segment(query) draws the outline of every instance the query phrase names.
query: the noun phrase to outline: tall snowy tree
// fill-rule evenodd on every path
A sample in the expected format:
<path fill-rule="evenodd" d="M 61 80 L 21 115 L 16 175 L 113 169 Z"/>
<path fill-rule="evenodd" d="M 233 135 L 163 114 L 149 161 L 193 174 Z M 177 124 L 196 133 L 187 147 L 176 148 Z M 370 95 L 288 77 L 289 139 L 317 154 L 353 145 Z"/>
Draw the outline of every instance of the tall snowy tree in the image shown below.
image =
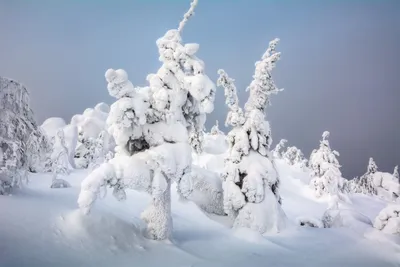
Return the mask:
<path fill-rule="evenodd" d="M 278 189 L 279 185 L 279 178 L 273 163 L 272 155 L 269 151 L 272 140 L 269 124 L 265 118 L 265 112 L 271 94 L 275 94 L 280 91 L 272 80 L 271 72 L 280 56 L 275 50 L 278 39 L 271 41 L 267 50 L 260 61 L 256 62 L 256 67 L 252 82 L 247 89 L 251 93 L 245 107 L 244 117 L 242 111 L 238 104 L 236 89 L 231 78 L 223 70 L 219 71 L 218 85 L 224 86 L 229 111 L 227 121 L 233 128 L 228 134 L 229 154 L 226 160 L 225 170 L 222 176 L 224 181 L 224 210 L 234 221 L 234 227 L 246 227 L 262 233 L 269 231 L 278 231 L 284 227 L 286 217 L 280 205 L 281 200 Z"/>
<path fill-rule="evenodd" d="M 315 196 L 320 197 L 324 195 L 337 196 L 340 194 L 341 183 L 342 181 L 340 169 L 340 165 L 336 157 L 340 154 L 336 151 L 332 151 L 328 140 L 329 132 L 325 131 L 322 136 L 319 149 L 313 151 L 310 157 L 309 164 L 312 171 L 311 176 L 312 178 L 310 184 L 311 188 L 315 191 Z"/>
<path fill-rule="evenodd" d="M 162 64 L 157 73 L 148 75 L 149 87 L 135 88 L 129 80 L 126 71 L 109 69 L 106 73 L 109 94 L 117 99 L 112 105 L 107 121 L 109 133 L 114 137 L 117 146 L 115 157 L 97 168 L 84 180 L 78 202 L 81 209 L 88 213 L 102 188 L 108 186 L 114 189 L 113 194 L 117 199 L 122 200 L 126 198 L 125 189 L 129 188 L 148 192 L 152 197 L 152 203 L 142 214 L 142 219 L 147 223 L 147 234 L 149 238 L 159 240 L 169 238 L 172 230 L 170 187 L 172 182 L 176 182 L 179 194 L 184 198 L 191 192 L 190 183 L 181 183 L 190 178 L 191 156 L 191 146 L 200 154 L 202 147 L 201 140 L 206 114 L 212 111 L 215 92 L 215 86 L 204 72 L 204 63 L 194 55 L 200 47 L 196 44 L 182 44 L 181 33 L 188 18 L 193 15 L 197 1 L 195 0 L 179 25 L 178 29 L 169 30 L 164 36 L 157 40 L 157 44 Z"/>
<path fill-rule="evenodd" d="M 280 158 L 278 159 L 282 158 L 283 150 L 285 148 L 287 141 L 286 139 L 281 139 L 279 142 L 272 151 L 272 153 L 275 158 Z"/>
<path fill-rule="evenodd" d="M 12 188 L 21 185 L 21 177 L 25 176 L 30 167 L 29 165 L 30 161 L 28 157 L 35 152 L 29 150 L 33 147 L 27 145 L 32 133 L 38 129 L 36 121 L 34 119 L 33 112 L 29 105 L 29 94 L 27 88 L 18 82 L 11 79 L 0 77 L 0 146 L 2 154 L 0 162 L 0 194 L 11 192 Z M 38 136 L 33 136 L 32 139 L 40 137 Z M 39 140 L 33 140 L 36 142 Z"/>

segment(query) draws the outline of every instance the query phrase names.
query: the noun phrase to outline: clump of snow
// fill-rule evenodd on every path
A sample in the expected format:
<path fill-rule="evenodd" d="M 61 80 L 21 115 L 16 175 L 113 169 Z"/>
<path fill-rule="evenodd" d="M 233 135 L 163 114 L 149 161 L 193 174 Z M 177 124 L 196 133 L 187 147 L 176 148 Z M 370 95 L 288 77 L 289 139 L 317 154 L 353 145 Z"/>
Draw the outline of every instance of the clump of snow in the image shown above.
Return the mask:
<path fill-rule="evenodd" d="M 296 219 L 296 223 L 301 226 L 316 228 L 324 228 L 324 225 L 322 221 L 316 218 L 308 217 L 297 217 Z"/>
<path fill-rule="evenodd" d="M 204 212 L 220 215 L 225 215 L 223 207 L 223 197 L 222 182 L 218 174 L 214 172 L 210 171 L 194 166 L 192 166 L 190 174 L 190 178 L 186 179 L 180 183 L 180 187 L 184 188 L 186 189 L 180 189 L 180 191 L 188 190 L 188 192 L 182 194 L 186 195 L 186 199 L 193 202 L 201 208 Z"/>
<path fill-rule="evenodd" d="M 389 205 L 381 211 L 380 212 L 376 218 L 374 223 L 374 227 L 379 230 L 380 230 L 385 233 L 390 234 L 400 234 L 400 205 L 394 204 L 390 205 Z"/>
<path fill-rule="evenodd" d="M 55 180 L 54 178 L 50 187 L 53 188 L 66 188 L 71 187 L 70 183 L 67 181 L 63 179 L 59 178 L 55 178 Z"/>
<path fill-rule="evenodd" d="M 364 234 L 366 230 L 372 226 L 372 222 L 368 217 L 353 209 L 329 209 L 323 214 L 322 221 L 325 228 L 330 228 L 345 227 L 353 230 L 361 234 Z"/>
<path fill-rule="evenodd" d="M 66 125 L 64 119 L 57 117 L 52 117 L 45 120 L 40 127 L 49 138 L 55 137 L 58 131 L 58 130 L 64 128 Z"/>

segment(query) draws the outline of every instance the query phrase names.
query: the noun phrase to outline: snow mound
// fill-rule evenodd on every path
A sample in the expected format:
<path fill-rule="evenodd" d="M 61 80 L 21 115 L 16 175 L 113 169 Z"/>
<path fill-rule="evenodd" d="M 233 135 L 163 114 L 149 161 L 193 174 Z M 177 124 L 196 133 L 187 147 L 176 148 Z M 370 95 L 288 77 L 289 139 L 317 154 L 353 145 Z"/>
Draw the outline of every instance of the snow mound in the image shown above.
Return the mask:
<path fill-rule="evenodd" d="M 51 188 L 68 188 L 72 186 L 67 181 L 63 179 L 57 178 L 52 181 Z"/>
<path fill-rule="evenodd" d="M 399 182 L 391 173 L 383 172 L 377 172 L 373 174 L 373 183 L 377 190 L 377 195 L 382 198 L 390 201 L 400 196 L 400 186 Z"/>
<path fill-rule="evenodd" d="M 248 228 L 240 227 L 239 228 L 235 228 L 233 231 L 233 235 L 237 238 L 241 240 L 246 241 L 252 243 L 260 243 L 265 242 L 265 240 L 263 236 L 257 231 L 252 230 Z"/>
<path fill-rule="evenodd" d="M 223 202 L 223 197 L 222 182 L 218 174 L 195 166 L 192 166 L 190 178 L 182 181 L 180 185 L 183 188 L 188 188 L 191 192 L 187 194 L 187 200 L 192 201 L 202 209 L 203 211 L 219 215 L 224 215 Z"/>
<path fill-rule="evenodd" d="M 366 216 L 354 210 L 350 209 L 329 209 L 323 214 L 322 221 L 325 228 L 338 228 L 343 227 L 351 229 L 357 233 L 364 234 L 366 230 L 371 228 L 372 224 L 371 220 Z"/>
<path fill-rule="evenodd" d="M 390 234 L 400 234 L 400 205 L 395 204 L 397 205 L 390 205 L 383 209 L 376 218 L 374 223 L 374 227 L 379 230 L 380 230 L 385 233 Z"/>
<path fill-rule="evenodd" d="M 56 224 L 62 235 L 68 240 L 73 243 L 79 243 L 79 247 L 89 249 L 100 249 L 104 252 L 104 249 L 111 251 L 111 252 L 124 251 L 135 249 L 144 250 L 145 239 L 142 234 L 140 229 L 131 223 L 125 221 L 110 214 L 104 215 L 96 214 L 92 214 L 89 216 L 82 214 L 78 209 L 60 216 Z"/>
<path fill-rule="evenodd" d="M 61 118 L 57 117 L 53 117 L 46 119 L 40 127 L 49 138 L 54 137 L 57 133 L 58 130 L 65 127 L 66 125 L 65 121 Z"/>

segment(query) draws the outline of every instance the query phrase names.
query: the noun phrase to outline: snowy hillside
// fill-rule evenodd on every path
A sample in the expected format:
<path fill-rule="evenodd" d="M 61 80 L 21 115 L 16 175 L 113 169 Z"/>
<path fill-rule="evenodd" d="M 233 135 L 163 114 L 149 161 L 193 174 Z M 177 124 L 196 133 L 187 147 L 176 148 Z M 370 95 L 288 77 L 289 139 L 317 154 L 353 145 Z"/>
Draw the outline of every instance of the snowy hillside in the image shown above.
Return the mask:
<path fill-rule="evenodd" d="M 129 190 L 126 202 L 118 202 L 110 195 L 97 202 L 93 211 L 88 217 L 79 211 L 76 201 L 80 190 L 80 183 L 87 174 L 87 170 L 76 171 L 67 178 L 73 187 L 65 189 L 50 189 L 51 175 L 37 174 L 32 176 L 30 185 L 10 196 L 2 197 L 0 203 L 1 216 L 0 225 L 0 267 L 25 266 L 141 266 L 299 266 L 299 262 L 307 266 L 372 266 L 399 266 L 400 246 L 396 241 L 375 229 L 369 224 L 387 204 L 379 199 L 361 195 L 353 195 L 352 200 L 353 204 L 347 207 L 358 211 L 355 216 L 352 212 L 345 213 L 342 220 L 345 226 L 326 229 L 301 227 L 295 223 L 299 218 L 320 219 L 328 206 L 328 201 L 314 198 L 311 191 L 304 182 L 307 178 L 307 174 L 287 166 L 283 161 L 277 163 L 282 179 L 282 189 L 283 207 L 290 221 L 290 228 L 278 234 L 267 234 L 263 236 L 245 229 L 233 230 L 224 225 L 224 217 L 208 216 L 191 202 L 183 203 L 179 201 L 176 192 L 172 194 L 172 213 L 174 224 L 173 238 L 171 242 L 156 242 L 143 238 L 145 226 L 139 218 L 141 212 L 147 205 L 151 198 L 146 194 Z"/>

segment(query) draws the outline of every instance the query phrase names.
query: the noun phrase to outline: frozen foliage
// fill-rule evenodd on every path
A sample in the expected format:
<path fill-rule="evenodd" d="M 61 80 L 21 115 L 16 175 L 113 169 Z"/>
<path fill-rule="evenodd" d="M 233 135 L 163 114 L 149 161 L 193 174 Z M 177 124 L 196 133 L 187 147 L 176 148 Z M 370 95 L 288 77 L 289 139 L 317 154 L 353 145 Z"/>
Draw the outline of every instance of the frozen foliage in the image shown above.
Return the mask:
<path fill-rule="evenodd" d="M 287 142 L 287 140 L 285 139 L 281 139 L 279 142 L 272 151 L 274 157 L 277 158 L 282 158 L 283 151 Z"/>
<path fill-rule="evenodd" d="M 36 122 L 33 117 L 33 113 L 29 105 L 29 95 L 27 90 L 23 85 L 16 81 L 6 78 L 0 77 L 0 169 L 0 195 L 11 191 L 12 187 L 20 186 L 22 179 L 27 177 L 27 171 L 31 168 L 31 164 L 37 163 L 35 157 L 38 157 L 41 151 L 43 143 L 41 142 L 42 134 L 38 129 Z"/>
<path fill-rule="evenodd" d="M 231 127 L 241 126 L 245 120 L 243 110 L 240 108 L 238 99 L 236 86 L 234 84 L 234 79 L 230 78 L 224 70 L 218 70 L 219 77 L 217 83 L 218 86 L 222 86 L 224 88 L 224 92 L 226 100 L 225 104 L 226 103 L 229 109 L 227 117 L 225 123 L 226 126 L 233 126 Z"/>
<path fill-rule="evenodd" d="M 253 80 L 248 88 L 250 95 L 245 107 L 247 111 L 244 115 L 239 105 L 233 80 L 223 70 L 219 70 L 218 84 L 224 87 L 228 105 L 230 112 L 226 121 L 234 128 L 228 133 L 229 153 L 225 163 L 225 169 L 223 173 L 224 205 L 225 212 L 234 220 L 234 227 L 245 227 L 263 233 L 270 231 L 279 232 L 285 225 L 286 217 L 280 205 L 281 199 L 278 191 L 279 179 L 269 148 L 272 141 L 269 124 L 265 119 L 265 110 L 269 102 L 269 96 L 279 91 L 273 81 L 270 73 L 279 57 L 280 53 L 274 52 L 278 39 L 271 42 L 261 61 L 257 62 Z"/>
<path fill-rule="evenodd" d="M 302 154 L 301 150 L 294 146 L 290 147 L 288 147 L 286 151 L 282 155 L 286 162 L 290 165 L 300 164 L 304 164 L 304 160 L 305 160 L 303 153 Z"/>
<path fill-rule="evenodd" d="M 172 230 L 171 207 L 170 191 L 172 182 L 176 182 L 179 194 L 182 198 L 187 198 L 193 193 L 192 183 L 185 180 L 190 179 L 191 149 L 187 140 L 198 154 L 202 151 L 202 143 L 205 115 L 213 110 L 213 104 L 215 92 L 215 86 L 204 72 L 204 63 L 195 56 L 199 46 L 195 44 L 182 44 L 180 33 L 187 20 L 191 15 L 197 2 L 194 1 L 178 30 L 169 30 L 164 36 L 157 40 L 158 49 L 162 65 L 157 73 L 148 75 L 149 87 L 135 88 L 129 80 L 126 71 L 109 69 L 105 75 L 110 95 L 118 99 L 111 106 L 109 115 L 107 119 L 108 131 L 114 138 L 117 147 L 115 157 L 107 163 L 103 163 L 83 181 L 78 204 L 87 214 L 102 188 L 106 186 L 113 187 L 115 198 L 122 200 L 126 198 L 125 189 L 129 188 L 148 192 L 152 198 L 152 203 L 142 214 L 142 219 L 147 223 L 147 234 L 149 238 L 160 240 L 170 237 Z M 197 190 L 202 190 L 208 186 L 200 181 L 206 179 L 194 176 L 197 180 Z M 207 194 L 211 195 L 215 194 L 209 186 Z M 215 207 L 211 207 L 213 212 L 218 212 Z M 209 208 L 207 203 L 203 209 Z"/>
<path fill-rule="evenodd" d="M 320 142 L 320 146 L 318 150 L 314 150 L 311 154 L 309 162 L 309 165 L 312 171 L 311 176 L 310 186 L 314 191 L 316 197 L 320 197 L 324 195 L 335 196 L 340 195 L 340 188 L 342 187 L 343 179 L 341 176 L 340 167 L 339 163 L 336 157 L 339 156 L 339 152 L 331 150 L 328 139 L 329 135 L 329 132 L 325 131 L 322 136 L 322 140 Z"/>
<path fill-rule="evenodd" d="M 381 211 L 375 220 L 374 225 L 375 228 L 384 232 L 384 233 L 391 234 L 400 234 L 400 205 L 396 204 L 398 205 L 389 205 Z"/>

